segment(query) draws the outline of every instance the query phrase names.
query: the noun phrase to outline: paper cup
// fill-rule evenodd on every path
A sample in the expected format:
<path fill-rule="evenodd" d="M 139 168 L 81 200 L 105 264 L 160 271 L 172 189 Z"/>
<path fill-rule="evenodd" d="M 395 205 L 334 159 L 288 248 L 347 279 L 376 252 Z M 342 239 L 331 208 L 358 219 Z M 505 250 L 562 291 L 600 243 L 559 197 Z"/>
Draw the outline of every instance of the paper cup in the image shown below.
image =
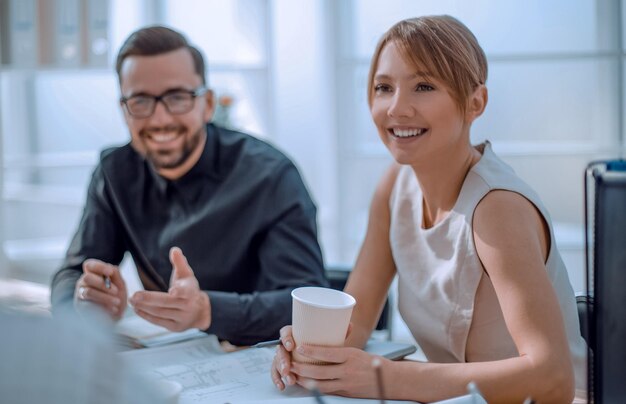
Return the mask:
<path fill-rule="evenodd" d="M 328 346 L 343 346 L 352 313 L 356 300 L 350 295 L 344 292 L 329 288 L 315 287 L 302 287 L 293 290 L 291 294 L 293 303 L 292 324 L 292 331 L 296 346 L 305 345 Z M 293 358 L 295 362 L 316 363 L 322 363 L 300 355 L 294 351 Z"/>

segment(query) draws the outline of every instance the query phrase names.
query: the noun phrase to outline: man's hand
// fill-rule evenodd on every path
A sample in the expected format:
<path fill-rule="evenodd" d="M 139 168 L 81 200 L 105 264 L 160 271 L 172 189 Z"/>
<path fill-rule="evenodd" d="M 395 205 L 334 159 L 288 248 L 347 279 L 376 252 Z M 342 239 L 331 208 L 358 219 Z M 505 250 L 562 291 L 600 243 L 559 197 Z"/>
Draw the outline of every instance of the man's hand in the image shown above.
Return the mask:
<path fill-rule="evenodd" d="M 204 331 L 211 325 L 211 307 L 208 295 L 199 288 L 199 284 L 186 258 L 179 247 L 173 247 L 170 251 L 170 258 L 173 268 L 169 291 L 165 292 L 143 291 L 137 292 L 129 299 L 136 313 L 143 318 L 153 323 L 164 327 L 172 331 L 183 331 L 190 328 L 197 328 Z"/>
<path fill-rule="evenodd" d="M 96 259 L 87 259 L 83 264 L 83 273 L 77 282 L 74 295 L 74 303 L 76 308 L 80 310 L 82 304 L 86 301 L 92 302 L 103 308 L 111 317 L 115 321 L 119 320 L 122 316 L 125 310 L 127 303 L 127 292 L 125 283 L 120 274 L 118 267 Z M 106 278 L 110 279 L 110 288 L 107 288 L 107 283 Z"/>

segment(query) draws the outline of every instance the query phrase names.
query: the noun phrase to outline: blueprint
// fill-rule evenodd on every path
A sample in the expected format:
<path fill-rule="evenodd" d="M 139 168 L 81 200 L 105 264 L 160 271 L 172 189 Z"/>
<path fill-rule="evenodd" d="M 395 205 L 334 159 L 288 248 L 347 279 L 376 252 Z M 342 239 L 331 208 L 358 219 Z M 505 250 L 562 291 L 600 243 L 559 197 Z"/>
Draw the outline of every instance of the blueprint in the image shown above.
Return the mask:
<path fill-rule="evenodd" d="M 128 363 L 145 375 L 154 380 L 170 380 L 181 384 L 183 388 L 178 404 L 256 404 L 315 404 L 320 402 L 312 398 L 312 393 L 299 386 L 292 386 L 281 392 L 274 385 L 270 376 L 270 369 L 276 348 L 254 348 L 244 349 L 229 353 L 225 353 L 214 334 L 167 346 L 127 351 L 120 354 Z M 327 404 L 360 403 L 378 403 L 380 400 L 366 400 L 324 396 L 322 402 Z M 481 397 L 477 402 L 475 397 L 470 395 L 443 402 L 447 404 L 485 404 Z M 370 346 L 371 350 L 385 357 L 387 352 Z M 387 351 L 394 353 L 399 349 L 393 343 Z M 388 400 L 389 403 L 408 403 Z"/>

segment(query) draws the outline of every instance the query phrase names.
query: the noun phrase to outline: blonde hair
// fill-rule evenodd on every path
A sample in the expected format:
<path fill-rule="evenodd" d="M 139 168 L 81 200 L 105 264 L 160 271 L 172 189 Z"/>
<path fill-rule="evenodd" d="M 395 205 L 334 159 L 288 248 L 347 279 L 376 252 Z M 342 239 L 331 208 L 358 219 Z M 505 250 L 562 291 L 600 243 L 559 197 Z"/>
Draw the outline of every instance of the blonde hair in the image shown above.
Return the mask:
<path fill-rule="evenodd" d="M 466 111 L 468 98 L 478 86 L 486 84 L 487 76 L 487 62 L 486 57 L 476 38 L 468 28 L 456 18 L 446 15 L 405 19 L 395 24 L 384 34 L 378 43 L 372 58 L 368 80 L 368 101 L 370 108 L 374 92 L 373 83 L 380 55 L 385 45 L 391 42 L 395 43 L 403 57 L 419 71 L 445 83 L 452 97 L 462 113 Z"/>

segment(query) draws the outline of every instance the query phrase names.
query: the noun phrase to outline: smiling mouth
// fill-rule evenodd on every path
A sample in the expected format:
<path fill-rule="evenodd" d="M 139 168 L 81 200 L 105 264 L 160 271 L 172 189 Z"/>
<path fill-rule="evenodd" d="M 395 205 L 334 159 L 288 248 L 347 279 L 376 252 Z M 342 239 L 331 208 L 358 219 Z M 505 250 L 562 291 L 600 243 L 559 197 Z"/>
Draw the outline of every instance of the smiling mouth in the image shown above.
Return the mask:
<path fill-rule="evenodd" d="M 151 133 L 147 135 L 148 139 L 158 144 L 165 144 L 174 140 L 180 136 L 182 134 L 179 132 L 171 132 L 167 133 Z"/>
<path fill-rule="evenodd" d="M 403 129 L 394 128 L 387 130 L 391 135 L 397 138 L 411 138 L 420 136 L 426 133 L 429 130 L 426 128 L 421 128 Z"/>
<path fill-rule="evenodd" d="M 185 132 L 183 126 L 173 125 L 168 125 L 168 126 L 157 128 L 148 128 L 140 132 L 140 136 L 151 143 L 156 146 L 166 146 L 175 141 L 180 137 L 184 135 Z"/>

